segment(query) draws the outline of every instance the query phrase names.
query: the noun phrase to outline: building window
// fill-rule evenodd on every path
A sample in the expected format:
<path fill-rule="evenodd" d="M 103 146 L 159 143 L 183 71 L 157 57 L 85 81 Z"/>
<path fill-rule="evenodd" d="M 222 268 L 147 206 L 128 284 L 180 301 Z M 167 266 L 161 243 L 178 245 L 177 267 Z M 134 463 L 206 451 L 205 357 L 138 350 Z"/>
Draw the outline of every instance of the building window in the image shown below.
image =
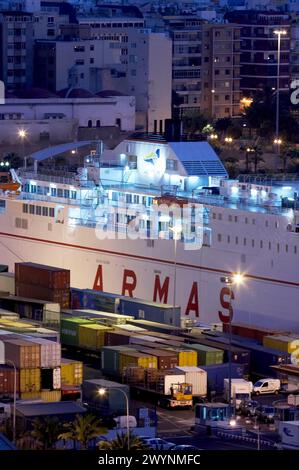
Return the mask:
<path fill-rule="evenodd" d="M 48 215 L 48 207 L 43 207 L 42 210 L 42 215 L 47 217 Z"/>
<path fill-rule="evenodd" d="M 98 120 L 96 122 L 96 127 L 99 128 L 101 127 L 101 122 L 102 121 Z"/>
<path fill-rule="evenodd" d="M 277 252 L 281 251 L 280 250 L 280 245 L 281 244 L 277 243 Z"/>
<path fill-rule="evenodd" d="M 252 239 L 252 247 L 256 246 L 255 245 L 255 241 L 256 240 Z"/>
<path fill-rule="evenodd" d="M 232 217 L 231 213 L 228 217 L 228 219 L 231 223 L 232 219 Z"/>
<path fill-rule="evenodd" d="M 243 244 L 245 247 L 247 243 L 247 239 L 245 237 L 243 240 Z"/>
<path fill-rule="evenodd" d="M 271 242 L 269 241 L 268 245 L 268 249 L 271 250 Z"/>
<path fill-rule="evenodd" d="M 74 46 L 74 52 L 85 52 L 85 46 Z"/>
<path fill-rule="evenodd" d="M 220 212 L 218 215 L 218 220 L 222 220 L 222 215 Z"/>
<path fill-rule="evenodd" d="M 94 64 L 94 58 L 90 58 L 90 64 Z"/>
<path fill-rule="evenodd" d="M 49 217 L 54 217 L 55 213 L 55 212 L 54 208 L 49 208 Z"/>
<path fill-rule="evenodd" d="M 84 59 L 76 59 L 76 65 L 84 65 L 85 62 Z"/>
<path fill-rule="evenodd" d="M 216 219 L 217 215 L 217 214 L 213 212 L 212 217 L 214 219 Z"/>
<path fill-rule="evenodd" d="M 58 188 L 57 191 L 57 196 L 59 197 L 63 197 L 63 189 L 62 188 Z"/>
<path fill-rule="evenodd" d="M 222 237 L 221 234 L 218 234 L 217 237 L 218 242 L 221 242 Z"/>
<path fill-rule="evenodd" d="M 23 213 L 28 213 L 28 204 L 23 204 Z"/>
<path fill-rule="evenodd" d="M 269 221 L 267 219 L 265 222 L 265 226 L 268 227 L 269 225 Z"/>
<path fill-rule="evenodd" d="M 177 166 L 177 161 L 173 159 L 167 159 L 166 162 L 166 170 L 175 171 L 177 171 L 178 165 Z M 213 212 L 213 218 L 215 218 L 214 215 L 216 216 L 215 212 L 214 214 Z"/>
<path fill-rule="evenodd" d="M 137 74 L 136 69 L 132 69 L 131 71 L 131 75 L 134 76 L 138 75 Z"/>
<path fill-rule="evenodd" d="M 90 51 L 94 51 L 94 45 L 90 45 Z"/>
<path fill-rule="evenodd" d="M 55 29 L 48 29 L 47 32 L 47 36 L 54 37 L 55 35 Z"/>
<path fill-rule="evenodd" d="M 262 250 L 263 246 L 263 241 L 261 239 L 260 243 L 260 247 Z"/>
<path fill-rule="evenodd" d="M 88 120 L 88 128 L 92 128 L 92 120 Z"/>
<path fill-rule="evenodd" d="M 288 245 L 286 245 L 286 251 L 288 254 Z"/>
<path fill-rule="evenodd" d="M 36 215 L 41 216 L 42 212 L 42 210 L 41 206 L 36 206 Z"/>
<path fill-rule="evenodd" d="M 235 238 L 235 242 L 237 246 L 239 241 L 238 237 L 237 235 Z"/>
<path fill-rule="evenodd" d="M 248 224 L 248 217 L 245 217 L 245 224 Z"/>
<path fill-rule="evenodd" d="M 297 246 L 294 246 L 294 254 L 297 254 Z"/>
<path fill-rule="evenodd" d="M 228 235 L 227 238 L 227 243 L 230 243 L 230 235 Z"/>

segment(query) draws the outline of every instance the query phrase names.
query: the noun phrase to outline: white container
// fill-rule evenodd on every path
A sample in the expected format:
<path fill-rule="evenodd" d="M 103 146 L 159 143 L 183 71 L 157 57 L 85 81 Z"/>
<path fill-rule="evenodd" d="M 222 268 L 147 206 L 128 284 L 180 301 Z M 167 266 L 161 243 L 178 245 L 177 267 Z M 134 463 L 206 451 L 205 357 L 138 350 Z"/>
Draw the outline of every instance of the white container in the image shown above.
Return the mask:
<path fill-rule="evenodd" d="M 171 387 L 175 384 L 185 383 L 186 381 L 185 374 L 170 374 L 164 376 L 164 392 L 163 390 L 164 395 L 171 395 Z"/>
<path fill-rule="evenodd" d="M 280 421 L 279 424 L 279 433 L 281 440 L 281 445 L 283 448 L 290 449 L 298 450 L 299 448 L 299 421 Z"/>
<path fill-rule="evenodd" d="M 5 319 L 15 321 L 19 320 L 19 315 L 17 313 L 9 311 L 4 309 L 0 309 L 0 319 Z M 4 326 L 5 328 L 5 325 Z"/>
<path fill-rule="evenodd" d="M 195 366 L 186 366 L 184 367 L 176 367 L 175 370 L 179 373 L 185 373 L 185 382 L 192 385 L 192 392 L 193 396 L 207 396 L 207 373 L 206 371 Z"/>
<path fill-rule="evenodd" d="M 61 368 L 59 367 L 57 367 L 53 369 L 53 389 L 56 390 L 60 390 L 61 388 Z"/>
<path fill-rule="evenodd" d="M 36 338 L 30 337 L 30 341 L 37 344 L 40 344 L 40 352 L 41 368 L 53 368 L 60 367 L 61 363 L 61 344 L 56 342 L 40 338 Z"/>
<path fill-rule="evenodd" d="M 3 292 L 8 293 L 11 295 L 15 295 L 15 277 L 13 273 L 0 273 L 0 292 Z"/>

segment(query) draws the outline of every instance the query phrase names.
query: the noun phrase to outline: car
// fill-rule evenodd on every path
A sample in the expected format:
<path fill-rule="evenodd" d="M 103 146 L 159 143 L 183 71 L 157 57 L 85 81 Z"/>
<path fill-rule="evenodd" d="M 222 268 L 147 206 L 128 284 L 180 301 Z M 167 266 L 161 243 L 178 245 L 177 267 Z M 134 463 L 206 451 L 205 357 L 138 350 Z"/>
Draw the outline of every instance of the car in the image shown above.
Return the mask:
<path fill-rule="evenodd" d="M 274 394 L 272 393 L 278 394 L 280 390 L 281 386 L 281 383 L 279 379 L 266 378 L 260 380 L 254 384 L 253 388 L 253 392 L 257 395 L 262 394 Z"/>
<path fill-rule="evenodd" d="M 263 405 L 265 406 L 260 406 L 256 408 L 256 414 L 258 421 L 269 424 L 269 423 L 273 423 L 275 418 L 275 411 L 274 407 L 270 406 L 267 406 Z"/>
<path fill-rule="evenodd" d="M 168 450 L 175 451 L 193 452 L 195 451 L 204 450 L 192 445 L 176 445 L 170 449 Z"/>
<path fill-rule="evenodd" d="M 251 400 L 247 401 L 247 400 L 241 402 L 239 409 L 240 414 L 244 416 L 251 417 L 256 416 L 256 410 L 259 405 L 258 401 Z"/>
<path fill-rule="evenodd" d="M 142 439 L 144 443 L 148 445 L 150 447 L 156 450 L 170 450 L 173 446 L 174 448 L 175 444 L 171 442 L 169 442 L 163 439 L 159 438 L 151 438 L 147 439 Z"/>

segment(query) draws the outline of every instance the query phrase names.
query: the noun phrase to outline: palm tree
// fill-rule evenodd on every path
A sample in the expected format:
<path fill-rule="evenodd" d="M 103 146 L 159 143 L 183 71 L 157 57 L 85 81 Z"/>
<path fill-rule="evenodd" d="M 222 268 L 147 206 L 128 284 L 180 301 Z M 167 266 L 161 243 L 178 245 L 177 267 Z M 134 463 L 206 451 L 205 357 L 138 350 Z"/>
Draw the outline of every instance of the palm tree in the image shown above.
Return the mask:
<path fill-rule="evenodd" d="M 100 441 L 97 447 L 101 450 L 128 450 L 128 437 L 126 432 L 121 434 L 117 434 L 116 438 L 110 441 Z M 149 446 L 144 443 L 141 439 L 130 432 L 130 451 L 140 451 L 149 450 Z"/>
<path fill-rule="evenodd" d="M 42 419 L 36 419 L 33 424 L 33 429 L 30 434 L 32 438 L 36 441 L 43 450 L 51 449 L 55 448 L 55 445 L 58 440 L 58 438 L 62 431 L 62 426 L 58 418 L 49 416 Z"/>
<path fill-rule="evenodd" d="M 281 158 L 283 163 L 283 173 L 286 173 L 287 164 L 288 160 L 297 160 L 299 157 L 299 150 L 291 146 L 285 145 L 287 146 L 284 146 L 283 150 L 280 155 Z"/>
<path fill-rule="evenodd" d="M 61 440 L 71 440 L 80 443 L 81 449 L 87 449 L 90 442 L 94 439 L 107 432 L 106 428 L 103 428 L 99 420 L 94 416 L 90 414 L 84 415 L 77 415 L 75 420 L 71 423 L 65 424 L 66 431 L 60 434 L 58 437 Z"/>

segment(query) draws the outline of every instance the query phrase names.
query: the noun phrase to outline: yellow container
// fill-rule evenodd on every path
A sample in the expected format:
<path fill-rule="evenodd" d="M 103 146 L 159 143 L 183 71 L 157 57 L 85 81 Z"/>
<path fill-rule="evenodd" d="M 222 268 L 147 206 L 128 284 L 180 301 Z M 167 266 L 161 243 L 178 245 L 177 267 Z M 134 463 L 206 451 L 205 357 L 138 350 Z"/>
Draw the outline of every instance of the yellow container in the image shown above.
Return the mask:
<path fill-rule="evenodd" d="M 265 336 L 263 340 L 263 345 L 266 347 L 274 349 L 280 351 L 288 353 L 295 353 L 296 351 L 296 355 L 299 359 L 299 351 L 297 355 L 297 351 L 299 348 L 299 336 Z"/>
<path fill-rule="evenodd" d="M 30 323 L 10 320 L 1 318 L 0 321 L 0 325 L 6 326 L 10 326 L 20 328 L 27 328 L 29 329 L 36 328 L 35 325 L 34 325 Z"/>
<path fill-rule="evenodd" d="M 49 391 L 43 390 L 45 391 L 41 391 L 41 398 L 43 401 L 50 402 L 54 402 L 61 401 L 61 391 L 59 390 Z"/>
<path fill-rule="evenodd" d="M 40 399 L 41 397 L 41 396 L 40 392 L 24 392 L 20 394 L 20 399 L 25 400 L 31 400 Z"/>
<path fill-rule="evenodd" d="M 20 391 L 21 393 L 26 392 L 38 392 L 40 391 L 41 383 L 41 371 L 38 367 L 33 369 L 22 369 L 19 371 L 20 381 Z"/>
<path fill-rule="evenodd" d="M 126 352 L 128 353 L 124 352 L 120 354 L 119 359 L 119 368 L 120 372 L 122 372 L 124 368 L 132 366 L 137 366 L 145 368 L 153 368 L 157 369 L 158 366 L 157 361 L 157 357 L 145 354 L 138 352 Z"/>
<path fill-rule="evenodd" d="M 96 324 L 83 324 L 79 326 L 79 346 L 86 349 L 94 350 L 98 350 L 102 348 L 105 344 L 105 332 L 112 330 L 112 328 Z"/>
<path fill-rule="evenodd" d="M 178 365 L 182 367 L 187 366 L 197 366 L 197 360 L 198 360 L 197 356 L 197 352 L 193 350 L 179 350 L 178 353 Z"/>
<path fill-rule="evenodd" d="M 83 381 L 83 363 L 79 361 L 75 361 L 62 358 L 61 363 L 61 383 L 65 385 L 81 385 Z"/>

